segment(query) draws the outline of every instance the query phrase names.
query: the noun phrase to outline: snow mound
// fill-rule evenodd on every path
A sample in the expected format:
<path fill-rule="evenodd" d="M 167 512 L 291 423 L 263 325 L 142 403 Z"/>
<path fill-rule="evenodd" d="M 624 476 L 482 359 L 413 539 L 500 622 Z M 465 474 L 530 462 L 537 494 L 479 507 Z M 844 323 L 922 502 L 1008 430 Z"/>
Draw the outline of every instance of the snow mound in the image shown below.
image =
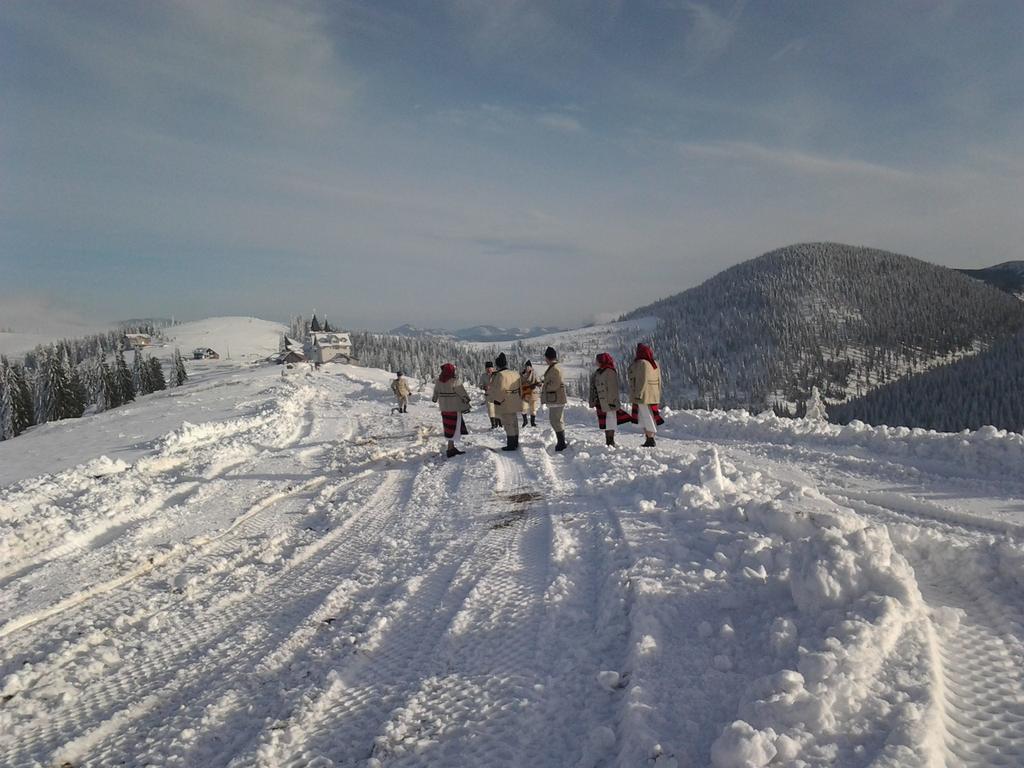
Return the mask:
<path fill-rule="evenodd" d="M 120 473 L 128 470 L 130 465 L 121 459 L 112 459 L 105 455 L 77 467 L 78 471 L 93 478 L 98 478 Z"/>

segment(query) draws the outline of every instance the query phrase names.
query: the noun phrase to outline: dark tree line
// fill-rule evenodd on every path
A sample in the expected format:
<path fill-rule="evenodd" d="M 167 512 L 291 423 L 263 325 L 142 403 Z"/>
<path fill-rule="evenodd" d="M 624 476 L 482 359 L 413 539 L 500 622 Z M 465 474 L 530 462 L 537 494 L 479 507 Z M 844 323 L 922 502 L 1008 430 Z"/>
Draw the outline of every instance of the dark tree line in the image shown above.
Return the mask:
<path fill-rule="evenodd" d="M 1002 340 L 983 353 L 925 373 L 889 384 L 862 397 L 829 408 L 830 420 L 843 424 L 858 420 L 877 425 L 917 427 L 946 431 L 974 430 L 987 425 L 1024 433 L 1024 332 Z"/>
<path fill-rule="evenodd" d="M 984 348 L 1024 327 L 1024 305 L 1012 297 L 950 269 L 884 251 L 827 243 L 812 243 L 784 248 L 726 270 L 698 287 L 627 314 L 625 320 L 655 315 L 661 321 L 657 329 L 646 336 L 663 364 L 664 401 L 676 407 L 744 407 L 760 410 L 779 400 L 802 402 L 816 385 L 831 400 L 855 396 L 977 344 Z M 615 357 L 628 359 L 631 351 L 626 345 Z"/>
<path fill-rule="evenodd" d="M 359 331 L 351 333 L 354 354 L 364 366 L 380 368 L 394 372 L 401 371 L 424 382 L 432 382 L 439 374 L 441 365 L 449 362 L 455 364 L 461 377 L 475 382 L 483 371 L 487 361 L 492 361 L 497 353 L 494 349 L 477 349 L 449 340 L 427 337 L 402 337 Z"/>

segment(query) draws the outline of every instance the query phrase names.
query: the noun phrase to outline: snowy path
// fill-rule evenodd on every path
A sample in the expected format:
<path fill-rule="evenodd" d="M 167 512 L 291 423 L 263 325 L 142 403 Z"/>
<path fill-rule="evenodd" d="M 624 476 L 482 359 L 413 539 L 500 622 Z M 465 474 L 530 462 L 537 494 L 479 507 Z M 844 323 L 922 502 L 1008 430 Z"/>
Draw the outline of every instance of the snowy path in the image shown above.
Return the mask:
<path fill-rule="evenodd" d="M 291 382 L 258 372 L 231 374 L 234 405 L 220 399 L 217 414 L 127 449 L 133 463 L 101 458 L 101 444 L 87 464 L 50 474 L 23 474 L 0 494 L 0 766 L 575 766 L 579 768 L 801 766 L 1006 766 L 1024 764 L 1024 613 L 1016 589 L 1024 581 L 1019 482 L 927 456 L 916 462 L 808 440 L 767 440 L 764 433 L 667 428 L 656 451 L 642 451 L 629 430 L 608 450 L 583 409 L 570 409 L 570 451 L 555 455 L 549 430 L 524 430 L 521 453 L 504 455 L 478 412 L 471 415 L 468 455 L 449 462 L 440 457 L 439 418 L 429 403 L 416 398 L 407 417 L 391 416 L 387 375 L 349 369 Z M 157 421 L 206 412 L 211 382 L 165 402 Z M 52 427 L 34 451 L 62 434 Z"/>

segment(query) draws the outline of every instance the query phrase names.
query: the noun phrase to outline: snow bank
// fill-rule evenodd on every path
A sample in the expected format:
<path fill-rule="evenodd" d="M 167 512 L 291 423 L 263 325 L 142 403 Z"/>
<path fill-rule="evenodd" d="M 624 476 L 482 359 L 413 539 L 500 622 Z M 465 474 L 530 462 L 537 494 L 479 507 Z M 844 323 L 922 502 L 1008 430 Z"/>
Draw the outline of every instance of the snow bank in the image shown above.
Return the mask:
<path fill-rule="evenodd" d="M 599 495 L 616 486 L 641 489 L 632 514 L 621 521 L 633 546 L 629 571 L 630 651 L 626 666 L 620 763 L 638 764 L 655 758 L 654 744 L 682 765 L 711 763 L 716 768 L 748 768 L 771 765 L 806 766 L 836 763 L 867 753 L 905 765 L 921 764 L 903 753 L 937 722 L 929 668 L 919 663 L 929 642 L 926 611 L 910 564 L 896 549 L 887 529 L 830 500 L 815 488 L 739 470 L 711 449 L 675 460 L 659 460 L 658 453 L 627 462 L 629 470 L 610 469 L 601 457 L 580 456 L 603 467 L 589 491 Z M 673 729 L 677 735 L 674 744 L 664 738 Z"/>
<path fill-rule="evenodd" d="M 856 421 L 844 426 L 811 419 L 782 419 L 771 413 L 752 415 L 744 411 L 679 411 L 673 413 L 665 434 L 718 439 L 727 438 L 781 442 L 793 445 L 815 445 L 838 451 L 851 448 L 862 448 L 896 461 L 915 461 L 956 466 L 957 475 L 968 473 L 982 477 L 1004 476 L 1008 472 L 1018 472 L 1024 464 L 1024 435 L 990 427 L 956 433 L 943 433 L 917 428 L 872 426 Z"/>
<path fill-rule="evenodd" d="M 195 424 L 183 422 L 180 427 L 156 440 L 150 451 L 133 464 L 104 455 L 64 471 L 41 475 L 0 489 L 0 577 L 32 565 L 40 558 L 53 559 L 151 514 L 182 490 L 167 474 L 188 467 L 200 458 L 199 452 L 205 448 L 203 474 L 208 478 L 256 454 L 262 446 L 284 446 L 298 439 L 304 427 L 307 406 L 314 393 L 310 386 L 276 381 L 253 400 L 235 404 L 244 415 Z"/>

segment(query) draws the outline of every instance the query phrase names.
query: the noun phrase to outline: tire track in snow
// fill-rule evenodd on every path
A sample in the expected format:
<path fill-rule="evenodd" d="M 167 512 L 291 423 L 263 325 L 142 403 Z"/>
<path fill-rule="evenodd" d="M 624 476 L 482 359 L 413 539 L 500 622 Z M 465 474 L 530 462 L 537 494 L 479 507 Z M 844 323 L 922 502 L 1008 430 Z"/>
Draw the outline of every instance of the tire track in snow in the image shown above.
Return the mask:
<path fill-rule="evenodd" d="M 173 560 L 191 556 L 196 552 L 203 554 L 214 544 L 228 536 L 251 518 L 282 500 L 309 492 L 324 484 L 327 478 L 315 478 L 295 488 L 290 486 L 283 490 L 274 492 L 234 519 L 227 528 L 212 537 L 202 536 L 184 545 L 184 551 L 178 547 L 149 557 L 120 575 L 106 581 L 96 583 L 46 608 L 13 618 L 0 627 L 0 639 L 82 604 L 98 596 L 109 593 Z"/>
<path fill-rule="evenodd" d="M 945 761 L 948 768 L 971 768 L 985 766 L 1021 766 L 1024 762 L 1024 615 L 1020 607 L 975 577 L 960 572 L 955 562 L 932 550 L 950 538 L 974 550 L 992 536 L 993 522 L 954 518 L 948 510 L 936 504 L 890 492 L 853 494 L 836 488 L 828 497 L 883 525 L 897 524 L 936 532 L 937 541 L 923 540 L 921 553 L 905 548 L 903 552 L 914 568 L 921 593 L 929 609 L 938 654 L 932 659 L 936 676 L 936 696 L 943 713 Z"/>
<path fill-rule="evenodd" d="M 1019 766 L 1024 764 L 1024 652 L 1021 616 L 995 593 L 979 584 L 970 583 L 951 571 L 938 573 L 926 566 L 919 566 L 919 582 L 926 601 L 931 608 L 952 608 L 959 612 L 959 622 L 947 621 L 935 624 L 939 647 L 941 683 L 939 688 L 944 710 L 946 765 L 950 768 L 970 768 L 985 766 Z"/>
<path fill-rule="evenodd" d="M 366 548 L 353 558 L 353 573 L 328 594 L 321 604 L 281 644 L 253 662 L 253 672 L 237 681 L 214 688 L 214 695 L 204 696 L 188 708 L 191 712 L 202 706 L 218 713 L 214 721 L 205 723 L 202 734 L 184 756 L 185 762 L 226 764 L 240 754 L 234 762 L 246 765 L 256 758 L 250 753 L 266 728 L 287 718 L 303 700 L 318 696 L 327 679 L 344 659 L 360 652 L 359 640 L 392 603 L 408 598 L 408 581 L 416 576 L 415 564 L 395 536 L 403 536 L 410 540 L 430 538 L 439 510 L 430 508 L 431 502 L 444 497 L 443 487 L 457 485 L 460 467 L 446 464 L 437 472 L 429 465 L 408 482 L 413 491 L 409 497 L 396 496 L 400 503 L 393 505 L 399 513 L 374 536 L 367 538 Z M 170 738 L 187 724 L 187 717 L 176 715 L 174 720 L 165 727 Z"/>
<path fill-rule="evenodd" d="M 144 706 L 136 711 L 133 706 L 155 692 L 203 689 L 207 679 L 217 679 L 225 669 L 251 656 L 261 643 L 271 643 L 310 612 L 325 592 L 342 577 L 328 568 L 336 551 L 351 552 L 384 523 L 373 512 L 389 508 L 394 479 L 388 476 L 383 484 L 374 482 L 376 493 L 366 507 L 321 539 L 294 554 L 281 570 L 261 583 L 255 592 L 240 594 L 231 589 L 211 601 L 187 606 L 193 610 L 169 615 L 155 642 L 142 627 L 136 630 L 137 639 L 123 642 L 132 652 L 126 661 L 80 692 L 72 704 L 59 709 L 43 722 L 29 724 L 27 735 L 15 733 L 3 754 L 11 764 L 57 756 L 67 757 L 109 736 L 108 721 L 119 723 L 119 729 L 149 711 Z M 354 565 L 345 556 L 341 571 L 350 573 Z M 355 525 L 368 517 L 365 528 Z M 90 663 L 87 653 L 81 663 Z M 279 611 L 288 619 L 282 622 Z M 97 739 L 88 735 L 95 731 Z"/>
<path fill-rule="evenodd" d="M 444 662 L 444 671 L 422 678 L 417 687 L 395 708 L 375 739 L 374 758 L 380 765 L 422 765 L 425 761 L 443 764 L 470 759 L 481 765 L 511 764 L 521 758 L 540 726 L 538 714 L 551 660 L 538 646 L 545 620 L 545 593 L 551 580 L 551 520 L 540 479 L 523 454 L 510 456 L 494 453 L 498 518 L 490 523 L 489 532 L 507 531 L 511 538 L 486 572 L 479 576 L 452 617 L 434 652 L 437 663 Z"/>
<path fill-rule="evenodd" d="M 394 738 L 403 729 L 403 714 L 422 697 L 422 692 L 455 671 L 443 651 L 451 648 L 449 636 L 474 589 L 491 578 L 501 581 L 498 574 L 523 535 L 524 526 L 505 519 L 509 504 L 499 501 L 495 518 L 493 480 L 496 475 L 499 489 L 520 488 L 524 483 L 521 466 L 498 454 L 490 454 L 494 469 L 475 462 L 458 499 L 452 499 L 448 511 L 455 524 L 470 519 L 449 532 L 451 545 L 434 557 L 430 567 L 420 578 L 410 600 L 400 601 L 381 617 L 386 619 L 360 654 L 351 657 L 333 673 L 327 686 L 300 708 L 282 730 L 270 733 L 253 757 L 240 756 L 235 765 L 305 765 L 316 758 L 332 760 L 339 766 L 364 765 L 367 760 L 383 761 L 396 756 Z M 477 689 L 469 682 L 464 690 L 470 695 L 457 698 L 461 706 L 474 708 L 478 705 L 471 692 Z M 445 698 L 451 699 L 453 689 L 445 683 Z M 397 752 L 406 748 L 398 743 Z"/>
<path fill-rule="evenodd" d="M 556 559 L 560 567 L 559 581 L 551 585 L 555 595 L 548 595 L 550 617 L 546 623 L 542 649 L 545 656 L 560 661 L 551 671 L 545 690 L 543 728 L 529 742 L 523 764 L 549 765 L 553 755 L 573 758 L 565 763 L 577 766 L 596 766 L 611 758 L 615 746 L 609 740 L 619 738 L 619 713 L 628 681 L 627 659 L 630 635 L 629 594 L 625 572 L 629 564 L 628 546 L 616 510 L 606 495 L 589 491 L 593 478 L 574 468 L 571 482 L 561 479 L 565 493 L 575 495 L 561 510 L 553 510 L 554 538 L 559 543 Z M 598 676 L 608 672 L 621 673 L 618 683 L 607 687 L 599 683 Z M 602 450 L 601 446 L 586 446 L 592 450 Z"/>
<path fill-rule="evenodd" d="M 89 487 L 84 494 L 59 495 L 48 504 L 56 508 L 89 508 L 109 498 L 129 500 L 122 512 L 99 520 L 87 529 L 64 535 L 57 546 L 42 538 L 34 553 L 0 568 L 0 590 L 8 584 L 61 559 L 116 543 L 123 536 L 145 525 L 160 511 L 187 502 L 203 484 L 196 480 L 213 481 L 251 460 L 248 456 L 238 456 L 236 445 L 216 446 L 208 453 L 193 454 L 194 450 L 207 444 L 179 443 L 174 439 L 179 432 L 165 438 L 167 448 L 153 460 L 141 459 L 136 466 L 124 473 L 111 476 L 97 486 Z M 290 451 L 312 432 L 314 415 L 308 395 L 300 418 L 294 418 L 294 401 L 298 394 L 276 410 L 269 421 L 250 417 L 199 425 L 195 430 L 216 427 L 219 434 L 226 430 L 233 443 L 246 435 L 280 431 L 291 420 L 296 421 L 291 433 L 271 444 L 260 446 L 265 451 L 279 453 Z M 142 504 L 131 503 L 147 484 L 142 478 L 177 475 Z M 10 504 L 18 501 L 18 494 L 4 493 Z M 49 481 L 55 489 L 60 488 L 57 479 Z M 170 461 L 173 466 L 159 466 L 162 460 Z M 7 633 L 0 627 L 0 639 Z M 238 426 L 235 432 L 229 431 L 232 425 Z M 64 476 L 77 472 L 70 469 Z M 190 471 L 186 474 L 186 463 Z"/>

